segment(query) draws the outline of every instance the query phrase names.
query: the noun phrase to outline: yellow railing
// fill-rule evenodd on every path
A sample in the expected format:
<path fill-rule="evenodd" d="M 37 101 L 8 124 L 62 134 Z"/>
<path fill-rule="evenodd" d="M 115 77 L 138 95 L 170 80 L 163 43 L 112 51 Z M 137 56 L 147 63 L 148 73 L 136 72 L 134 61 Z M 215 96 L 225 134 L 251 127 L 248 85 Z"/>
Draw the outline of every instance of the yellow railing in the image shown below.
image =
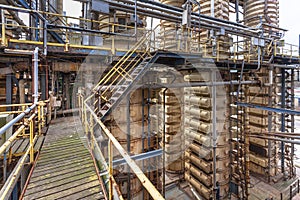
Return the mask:
<path fill-rule="evenodd" d="M 6 111 L 0 112 L 0 114 L 9 114 L 13 115 L 18 114 L 26 114 L 21 119 L 10 125 L 13 130 L 12 135 L 4 142 L 0 148 L 0 155 L 6 154 L 6 152 L 9 152 L 8 157 L 8 164 L 10 164 L 14 155 L 12 151 L 12 146 L 15 141 L 21 138 L 25 139 L 29 137 L 29 144 L 27 148 L 24 152 L 19 152 L 16 156 L 22 155 L 18 162 L 15 166 L 10 175 L 4 182 L 5 182 L 0 192 L 0 199 L 7 199 L 10 195 L 17 181 L 23 167 L 27 162 L 27 157 L 29 154 L 29 162 L 32 163 L 34 162 L 34 146 L 37 139 L 42 133 L 42 129 L 46 124 L 46 114 L 44 111 L 48 101 L 41 101 L 36 104 L 20 104 L 4 105 L 0 105 L 0 109 L 4 109 L 8 108 L 13 111 Z"/>
<path fill-rule="evenodd" d="M 158 27 L 152 30 L 146 30 L 146 28 L 138 28 L 138 36 L 132 36 L 131 32 L 136 27 L 120 24 L 107 22 L 103 20 L 94 20 L 77 17 L 67 16 L 55 13 L 35 11 L 28 9 L 15 8 L 27 13 L 37 13 L 47 18 L 47 19 L 56 18 L 60 21 L 56 24 L 59 28 L 49 29 L 53 32 L 57 33 L 65 42 L 65 44 L 61 44 L 56 42 L 47 42 L 48 46 L 64 47 L 64 51 L 68 51 L 72 48 L 77 48 L 101 50 L 109 51 L 114 55 L 117 51 L 126 52 L 134 47 L 135 47 L 132 37 L 141 38 L 140 32 L 160 32 L 159 40 L 155 40 L 152 47 L 157 50 L 167 50 L 190 53 L 201 53 L 206 58 L 212 58 L 218 61 L 223 60 L 231 60 L 234 62 L 245 59 L 245 62 L 257 62 L 257 47 L 251 46 L 251 37 L 241 37 L 247 42 L 241 43 L 229 42 L 221 40 L 215 40 L 208 38 L 205 40 L 199 37 L 199 30 L 192 28 L 188 28 L 178 27 L 178 24 L 169 23 L 168 28 L 164 26 Z M 299 47 L 295 45 L 284 43 L 280 41 L 265 41 L 266 45 L 262 50 L 262 55 L 272 55 L 299 58 Z M 16 39 L 12 38 L 8 38 L 6 34 L 7 28 L 25 28 L 30 30 L 33 32 L 37 30 L 42 33 L 44 29 L 40 27 L 24 26 L 17 24 L 13 24 L 1 23 L 2 28 L 1 41 L 1 46 L 7 46 L 11 43 L 21 43 L 35 45 L 43 45 L 43 40 L 37 41 L 27 40 L 20 35 L 21 38 Z M 102 27 L 102 30 L 108 31 L 108 34 L 94 33 L 82 30 L 70 29 L 73 21 L 80 22 L 84 24 L 91 23 L 95 23 Z M 102 45 L 95 44 L 91 45 L 83 45 L 83 35 L 88 37 L 95 36 L 102 37 L 106 44 Z M 129 41 L 130 45 L 118 45 L 117 38 L 124 39 L 121 41 Z M 135 49 L 141 52 L 149 50 L 147 49 Z M 142 38 L 145 43 L 147 38 Z M 118 31 L 117 29 L 122 29 L 122 31 Z M 175 29 L 170 29 L 171 26 Z M 222 38 L 228 37 L 227 35 Z M 125 75 L 127 74 L 123 71 Z"/>
<path fill-rule="evenodd" d="M 147 32 L 144 37 L 143 37 L 129 50 L 127 52 L 110 70 L 94 87 L 94 91 L 101 91 L 101 98 L 106 101 L 107 101 L 109 97 L 109 93 L 113 92 L 117 88 L 113 86 L 118 82 L 127 79 L 133 80 L 130 74 L 135 68 L 143 59 L 147 57 L 151 57 L 150 50 L 156 50 L 155 41 L 151 40 L 151 39 L 155 38 L 155 31 L 158 26 L 153 30 Z M 101 86 L 105 85 L 105 89 L 101 90 Z M 93 94 L 87 99 L 91 98 L 95 94 Z M 138 51 L 142 49 L 142 52 Z"/>
<path fill-rule="evenodd" d="M 296 58 L 300 58 L 299 53 L 299 46 L 287 43 L 281 40 L 282 41 L 275 41 L 274 44 L 274 55 L 277 56 L 289 57 L 292 58 L 292 57 Z"/>
<path fill-rule="evenodd" d="M 114 178 L 113 173 L 113 163 L 114 155 L 113 149 L 116 149 L 116 153 L 122 157 L 126 162 L 135 176 L 137 177 L 143 186 L 149 193 L 153 199 L 160 200 L 164 199 L 160 193 L 142 171 L 135 162 L 125 150 L 118 141 L 112 134 L 98 117 L 91 107 L 84 101 L 84 97 L 80 94 L 78 97 L 78 102 L 80 102 L 80 114 L 82 122 L 86 135 L 89 140 L 89 147 L 93 154 L 95 154 L 100 158 L 101 164 L 101 168 L 108 172 L 108 177 L 106 177 L 108 182 L 108 188 L 109 200 L 113 200 L 114 190 L 116 190 L 118 195 L 120 199 L 123 199 L 122 195 Z M 94 132 L 95 127 L 99 128 L 102 134 L 103 140 L 101 143 L 101 148 L 98 143 L 100 141 L 95 138 Z M 104 155 L 107 155 L 108 161 L 106 160 Z M 102 147 L 106 146 L 107 148 Z"/>
<path fill-rule="evenodd" d="M 129 49 L 125 47 L 117 47 L 114 41 L 116 36 L 129 40 L 133 38 L 139 36 L 135 36 L 129 31 L 135 29 L 135 27 L 126 25 L 113 23 L 102 21 L 69 16 L 65 16 L 61 14 L 45 12 L 28 9 L 22 8 L 11 7 L 11 8 L 18 9 L 22 12 L 28 13 L 37 13 L 44 17 L 48 19 L 55 17 L 61 22 L 53 24 L 59 27 L 52 29 L 47 29 L 56 33 L 64 40 L 65 44 L 63 44 L 51 41 L 47 42 L 47 45 L 51 46 L 64 47 L 64 51 L 69 51 L 70 48 L 76 48 L 91 49 L 112 51 L 112 54 L 115 54 L 115 51 L 126 51 Z M 44 43 L 41 37 L 39 41 L 31 40 L 27 40 L 26 35 L 20 34 L 17 39 L 12 38 L 7 36 L 6 33 L 10 29 L 15 28 L 13 29 L 19 28 L 20 29 L 25 28 L 33 32 L 36 30 L 42 33 L 44 29 L 43 27 L 23 26 L 18 24 L 10 23 L 1 23 L 2 30 L 1 35 L 1 46 L 7 46 L 11 43 L 20 43 L 37 45 L 41 45 Z M 86 24 L 89 23 L 97 23 L 100 25 L 108 28 L 107 34 L 103 33 L 88 32 L 88 30 L 76 29 L 72 30 L 72 26 L 71 21 L 75 21 Z M 83 44 L 83 36 L 88 37 L 95 36 L 102 37 L 109 36 L 111 39 L 110 44 L 107 42 L 105 46 L 97 45 L 99 44 L 91 45 L 87 45 Z M 137 29 L 137 33 L 145 31 L 147 29 L 138 27 Z M 114 31 L 117 29 L 122 29 L 122 32 Z"/>

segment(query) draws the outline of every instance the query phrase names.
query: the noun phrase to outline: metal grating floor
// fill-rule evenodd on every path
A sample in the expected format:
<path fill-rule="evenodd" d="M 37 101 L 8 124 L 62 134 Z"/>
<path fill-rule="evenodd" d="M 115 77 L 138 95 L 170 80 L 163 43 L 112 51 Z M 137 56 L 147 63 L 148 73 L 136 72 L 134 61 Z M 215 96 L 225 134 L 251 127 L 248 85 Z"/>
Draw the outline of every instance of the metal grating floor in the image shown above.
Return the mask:
<path fill-rule="evenodd" d="M 54 121 L 54 126 L 49 128 L 49 131 L 46 137 L 45 143 L 42 149 L 35 168 L 32 175 L 23 199 L 25 200 L 34 199 L 104 199 L 100 183 L 96 174 L 92 158 L 76 132 L 71 130 L 75 124 L 70 123 L 71 117 L 67 119 L 59 119 L 62 121 Z"/>

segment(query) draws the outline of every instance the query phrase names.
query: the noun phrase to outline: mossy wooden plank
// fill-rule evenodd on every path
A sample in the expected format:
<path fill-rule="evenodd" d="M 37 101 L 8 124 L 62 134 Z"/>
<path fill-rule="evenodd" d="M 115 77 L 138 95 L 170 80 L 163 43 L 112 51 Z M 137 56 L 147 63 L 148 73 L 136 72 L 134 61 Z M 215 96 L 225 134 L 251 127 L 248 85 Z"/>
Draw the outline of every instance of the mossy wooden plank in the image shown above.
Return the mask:
<path fill-rule="evenodd" d="M 69 173 L 74 171 L 78 171 L 78 173 L 81 173 L 80 170 L 87 168 L 93 167 L 93 163 L 88 163 L 90 164 L 82 165 L 81 165 L 77 167 L 71 167 L 71 165 L 68 169 L 57 171 L 58 172 L 49 173 L 45 172 L 41 177 L 41 175 L 37 176 L 34 174 L 32 176 L 31 180 L 33 181 L 37 181 L 46 179 L 51 177 L 60 176 L 60 175 Z"/>
<path fill-rule="evenodd" d="M 83 151 L 87 152 L 85 148 L 83 147 L 72 147 L 74 148 L 62 149 L 58 149 L 57 151 L 49 152 L 42 152 L 44 153 L 40 155 L 40 159 L 43 159 L 49 157 L 54 157 L 68 154 L 71 155 L 74 153 L 79 152 L 85 152 Z"/>
<path fill-rule="evenodd" d="M 87 178 L 81 180 L 73 181 L 70 183 L 65 184 L 51 189 L 35 192 L 27 196 L 27 197 L 31 197 L 28 199 L 38 199 L 42 198 L 53 199 L 75 193 L 79 192 L 87 188 L 88 188 L 99 185 L 99 182 L 96 175 L 89 177 L 89 179 L 85 179 Z M 27 199 L 25 195 L 24 200 Z"/>
<path fill-rule="evenodd" d="M 54 176 L 50 177 L 47 179 L 36 181 L 32 181 L 29 183 L 28 188 L 31 188 L 36 186 L 37 185 L 47 184 L 51 184 L 62 179 L 67 179 L 67 178 L 76 176 L 78 173 L 78 171 L 73 171 L 73 172 L 62 174 L 59 175 L 61 176 Z M 86 168 L 88 169 L 83 169 L 79 172 L 82 174 L 84 174 L 88 176 L 91 174 L 95 174 L 94 170 L 91 168 Z"/>
<path fill-rule="evenodd" d="M 38 192 L 43 192 L 47 193 L 47 191 L 53 190 L 57 190 L 63 186 L 64 186 L 63 189 L 68 189 L 68 185 L 70 189 L 71 188 L 74 186 L 72 184 L 75 182 L 82 182 L 86 181 L 87 177 L 90 177 L 87 179 L 95 180 L 97 179 L 97 175 L 93 173 L 85 173 L 83 174 L 78 174 L 74 176 L 63 179 L 58 180 L 49 184 L 35 184 L 35 187 L 28 188 L 26 193 L 28 194 L 26 195 L 32 195 Z M 100 191 L 99 189 L 98 187 L 98 191 Z"/>
<path fill-rule="evenodd" d="M 85 163 L 90 161 L 90 158 L 86 157 L 86 158 L 70 160 L 66 160 L 62 162 L 58 163 L 57 163 L 54 165 L 45 166 L 42 168 L 35 168 L 35 173 L 43 173 L 45 171 L 55 169 L 60 169 L 62 167 L 66 166 L 70 166 L 70 164 L 75 163 L 73 164 L 80 163 Z"/>
<path fill-rule="evenodd" d="M 25 194 L 24 199 L 103 199 L 102 189 L 95 170 L 94 164 L 89 152 L 83 143 L 83 140 L 79 138 L 75 128 L 76 124 L 67 122 L 63 119 L 62 121 L 57 121 L 52 127 L 50 126 L 49 131 L 47 135 L 36 166 L 34 170 Z"/>
<path fill-rule="evenodd" d="M 66 170 L 71 168 L 83 166 L 87 166 L 87 165 L 91 164 L 90 160 L 86 160 L 83 162 L 76 162 L 68 163 L 67 165 L 59 166 L 55 167 L 57 168 L 52 168 L 40 171 L 39 172 L 37 171 L 34 173 L 36 177 L 37 176 L 41 176 L 46 173 L 55 173 L 59 171 Z"/>
<path fill-rule="evenodd" d="M 61 160 L 68 159 L 76 158 L 77 157 L 90 156 L 88 152 L 77 152 L 71 155 L 67 154 L 56 157 L 55 157 L 51 159 L 51 156 L 50 158 L 40 159 L 39 162 L 39 166 L 44 165 L 48 163 L 55 162 L 55 161 L 60 162 Z"/>

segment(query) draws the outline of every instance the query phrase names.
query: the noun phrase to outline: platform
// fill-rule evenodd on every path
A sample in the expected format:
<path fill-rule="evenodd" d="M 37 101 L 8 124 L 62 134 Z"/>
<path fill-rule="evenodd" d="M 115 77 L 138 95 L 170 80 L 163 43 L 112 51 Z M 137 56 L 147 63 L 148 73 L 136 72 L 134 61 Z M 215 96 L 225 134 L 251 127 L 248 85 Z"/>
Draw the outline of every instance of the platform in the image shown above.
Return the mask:
<path fill-rule="evenodd" d="M 101 184 L 98 178 L 92 158 L 87 148 L 83 144 L 78 132 L 81 129 L 76 130 L 76 123 L 74 117 L 66 117 L 64 118 L 59 118 L 52 121 L 47 135 L 35 168 L 32 174 L 23 199 L 25 200 L 34 199 L 105 199 L 102 191 Z"/>

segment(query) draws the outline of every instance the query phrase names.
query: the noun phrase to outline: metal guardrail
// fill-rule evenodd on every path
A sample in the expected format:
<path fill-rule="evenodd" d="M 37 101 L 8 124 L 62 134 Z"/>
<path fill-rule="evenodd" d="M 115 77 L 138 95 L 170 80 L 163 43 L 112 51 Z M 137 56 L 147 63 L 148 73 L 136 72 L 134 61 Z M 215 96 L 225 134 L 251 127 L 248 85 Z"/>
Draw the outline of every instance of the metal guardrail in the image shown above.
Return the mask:
<path fill-rule="evenodd" d="M 10 175 L 4 182 L 4 186 L 2 188 L 0 192 L 0 200 L 9 198 L 17 182 L 22 170 L 24 165 L 28 162 L 28 154 L 29 156 L 29 163 L 33 164 L 34 160 L 34 145 L 39 136 L 42 135 L 42 129 L 46 124 L 46 113 L 43 111 L 49 100 L 45 101 L 40 101 L 36 103 L 32 104 L 20 104 L 4 105 L 0 105 L 0 108 L 11 108 L 12 111 L 8 111 L 0 112 L 0 114 L 20 114 L 0 129 L 0 135 L 4 134 L 10 128 L 15 126 L 16 127 L 13 133 L 4 143 L 0 148 L 0 155 L 4 155 L 5 158 L 7 152 L 10 152 L 7 160 L 12 160 L 13 155 L 11 152 L 12 145 L 19 137 L 28 138 L 29 136 L 29 145 L 24 153 L 15 166 Z"/>
<path fill-rule="evenodd" d="M 40 11 L 10 6 L 2 7 L 2 10 L 14 10 L 30 14 L 38 14 L 48 19 L 55 17 L 62 23 L 58 24 L 48 24 L 50 27 L 32 27 L 11 23 L 9 24 L 4 21 L 1 21 L 2 30 L 1 35 L 1 46 L 7 46 L 11 43 L 19 43 L 35 45 L 46 45 L 44 40 L 38 41 L 28 40 L 21 35 L 19 39 L 9 38 L 5 34 L 7 29 L 16 28 L 25 28 L 31 30 L 32 32 L 37 31 L 47 35 L 47 30 L 54 32 L 64 39 L 65 44 L 46 41 L 48 46 L 64 47 L 64 51 L 69 51 L 70 48 L 77 48 L 101 50 L 111 51 L 113 55 L 118 51 L 128 51 L 133 47 L 131 44 L 126 47 L 119 47 L 116 43 L 116 37 L 124 37 L 124 41 L 132 39 L 132 33 L 130 33 L 135 27 L 121 24 L 105 22 L 106 21 L 93 20 L 69 16 L 65 16 L 60 14 Z M 299 46 L 290 44 L 278 40 L 266 43 L 264 47 L 259 48 L 250 41 L 254 38 L 246 37 L 241 37 L 244 41 L 227 41 L 209 38 L 198 38 L 199 30 L 190 28 L 179 28 L 178 31 L 173 31 L 165 30 L 164 27 L 156 27 L 151 30 L 147 30 L 146 28 L 139 28 L 136 30 L 143 32 L 152 32 L 151 40 L 153 49 L 160 50 L 167 50 L 191 53 L 201 53 L 204 58 L 212 58 L 218 61 L 223 60 L 230 60 L 234 62 L 244 60 L 248 63 L 253 63 L 258 61 L 258 50 L 260 49 L 262 55 L 290 57 L 299 58 Z M 96 36 L 102 37 L 105 41 L 105 46 L 95 45 L 85 45 L 75 40 L 79 36 L 77 35 Z M 72 27 L 70 21 L 74 20 L 83 23 L 96 23 L 107 29 L 107 31 L 83 29 L 75 27 Z M 172 39 L 172 48 L 169 48 L 170 36 Z M 160 36 L 154 36 L 155 31 L 160 32 Z M 143 49 L 137 49 L 143 52 L 148 50 Z M 123 32 L 116 31 L 121 28 Z M 174 23 L 174 27 L 179 26 Z M 142 37 L 136 35 L 137 38 Z M 230 37 L 225 35 L 224 35 L 224 37 Z"/>
<path fill-rule="evenodd" d="M 84 129 L 88 139 L 89 146 L 92 152 L 102 158 L 101 161 L 102 166 L 102 171 L 107 171 L 108 173 L 104 173 L 105 178 L 108 183 L 108 189 L 109 199 L 111 200 L 113 199 L 114 191 L 117 191 L 118 197 L 119 199 L 123 199 L 122 195 L 114 178 L 113 173 L 113 161 L 114 157 L 113 148 L 117 149 L 117 152 L 130 168 L 134 174 L 140 181 L 143 186 L 149 193 L 153 199 L 160 200 L 164 199 L 163 197 L 135 162 L 125 150 L 118 141 L 103 123 L 94 111 L 88 104 L 84 99 L 83 95 L 79 93 L 78 97 L 78 101 L 80 106 L 80 117 L 83 124 Z M 98 126 L 102 134 L 103 138 L 107 138 L 107 143 L 104 145 L 108 147 L 104 153 L 105 149 L 100 147 L 96 138 L 94 130 Z M 106 154 L 108 157 L 108 161 L 104 158 L 103 154 Z M 103 144 L 104 141 L 100 142 Z"/>

